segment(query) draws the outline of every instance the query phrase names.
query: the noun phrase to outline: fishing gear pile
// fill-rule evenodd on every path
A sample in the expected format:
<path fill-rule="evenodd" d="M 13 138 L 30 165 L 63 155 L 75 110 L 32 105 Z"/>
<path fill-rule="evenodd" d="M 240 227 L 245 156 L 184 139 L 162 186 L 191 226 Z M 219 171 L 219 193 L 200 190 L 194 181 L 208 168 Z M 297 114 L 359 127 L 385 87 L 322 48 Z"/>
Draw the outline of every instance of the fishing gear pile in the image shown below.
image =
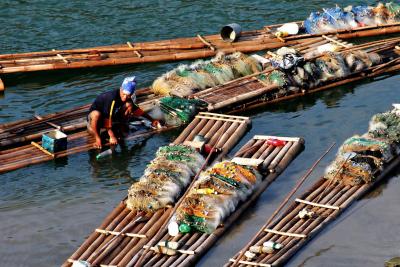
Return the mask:
<path fill-rule="evenodd" d="M 294 49 L 285 47 L 278 50 L 276 54 L 270 60 L 272 66 L 278 68 L 267 75 L 260 76 L 260 78 L 271 84 L 279 86 L 279 91 L 273 94 L 273 98 L 281 97 L 302 91 L 319 86 L 323 83 L 337 79 L 343 78 L 355 72 L 359 72 L 377 64 L 381 63 L 381 57 L 376 53 L 367 53 L 363 51 L 350 51 L 341 53 L 333 52 L 327 52 L 315 59 L 307 61 Z"/>
<path fill-rule="evenodd" d="M 142 210 L 148 212 L 153 212 L 170 204 L 174 203 L 176 199 L 191 181 L 191 177 L 195 175 L 201 168 L 205 161 L 204 157 L 194 149 L 188 146 L 182 145 L 172 145 L 159 148 L 156 154 L 156 158 L 149 164 L 140 180 L 132 185 L 128 191 L 128 198 L 126 202 L 127 207 L 132 210 Z"/>
<path fill-rule="evenodd" d="M 400 109 L 395 108 L 391 111 L 378 114 L 371 119 L 368 132 L 361 136 L 354 136 L 346 140 L 339 150 L 336 158 L 327 168 L 325 172 L 325 178 L 340 183 L 353 186 L 372 182 L 374 181 L 376 172 L 383 169 L 383 166 L 387 163 L 394 157 L 400 155 Z"/>
<path fill-rule="evenodd" d="M 384 4 L 380 3 L 375 7 L 363 5 L 361 6 L 349 6 L 343 9 L 339 7 L 325 9 L 321 12 L 312 12 L 308 18 L 304 22 L 304 26 L 307 33 L 314 34 L 339 30 L 350 30 L 358 27 L 371 26 L 395 23 L 400 21 L 400 5 L 396 3 L 391 2 Z"/>
<path fill-rule="evenodd" d="M 204 110 L 208 104 L 204 101 L 197 99 L 188 99 L 176 97 L 164 97 L 159 100 L 158 105 L 164 114 L 163 120 L 165 121 L 167 125 L 179 125 L 187 123 L 201 110 Z"/>
<path fill-rule="evenodd" d="M 213 59 L 205 61 L 201 60 L 197 61 L 191 65 L 182 65 L 177 68 L 170 71 L 155 80 L 152 85 L 152 91 L 157 95 L 162 95 L 166 96 L 170 95 L 184 97 L 192 94 L 197 91 L 223 84 L 232 80 L 261 71 L 262 68 L 260 63 L 253 57 L 239 52 L 228 55 L 221 53 L 217 54 Z"/>
<path fill-rule="evenodd" d="M 225 218 L 235 210 L 240 200 L 244 202 L 257 186 L 261 180 L 261 176 L 255 168 L 240 165 L 226 160 L 215 165 L 200 175 L 199 179 L 178 208 L 169 227 L 176 225 L 180 232 L 184 232 L 196 231 L 204 233 L 211 233 L 222 223 Z"/>

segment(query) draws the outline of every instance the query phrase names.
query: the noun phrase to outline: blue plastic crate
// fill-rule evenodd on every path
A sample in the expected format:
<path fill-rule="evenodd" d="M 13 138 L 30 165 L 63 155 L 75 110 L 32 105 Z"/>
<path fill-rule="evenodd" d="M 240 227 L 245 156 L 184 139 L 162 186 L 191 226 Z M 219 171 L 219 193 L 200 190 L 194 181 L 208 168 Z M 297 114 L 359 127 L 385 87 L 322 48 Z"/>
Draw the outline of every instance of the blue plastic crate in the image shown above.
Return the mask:
<path fill-rule="evenodd" d="M 52 153 L 54 153 L 68 149 L 67 148 L 67 135 L 62 132 L 58 130 L 54 130 L 49 132 L 42 135 L 42 147 L 48 151 Z"/>

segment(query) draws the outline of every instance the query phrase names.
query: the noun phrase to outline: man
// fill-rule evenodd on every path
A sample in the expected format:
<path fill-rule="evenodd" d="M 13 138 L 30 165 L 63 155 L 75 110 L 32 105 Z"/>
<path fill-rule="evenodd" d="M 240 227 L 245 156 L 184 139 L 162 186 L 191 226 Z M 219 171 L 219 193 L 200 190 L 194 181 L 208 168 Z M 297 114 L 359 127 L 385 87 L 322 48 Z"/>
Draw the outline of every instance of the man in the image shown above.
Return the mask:
<path fill-rule="evenodd" d="M 111 145 L 116 145 L 118 142 L 116 134 L 122 131 L 125 126 L 133 116 L 142 116 L 151 121 L 152 121 L 152 126 L 156 127 L 160 126 L 159 122 L 151 117 L 136 105 L 132 99 L 135 99 L 135 95 L 136 81 L 135 76 L 125 78 L 120 88 L 115 90 L 106 92 L 98 95 L 89 110 L 87 129 L 89 133 L 95 137 L 95 148 L 101 148 L 102 146 L 100 135 L 100 129 L 105 128 L 109 136 L 109 141 Z"/>

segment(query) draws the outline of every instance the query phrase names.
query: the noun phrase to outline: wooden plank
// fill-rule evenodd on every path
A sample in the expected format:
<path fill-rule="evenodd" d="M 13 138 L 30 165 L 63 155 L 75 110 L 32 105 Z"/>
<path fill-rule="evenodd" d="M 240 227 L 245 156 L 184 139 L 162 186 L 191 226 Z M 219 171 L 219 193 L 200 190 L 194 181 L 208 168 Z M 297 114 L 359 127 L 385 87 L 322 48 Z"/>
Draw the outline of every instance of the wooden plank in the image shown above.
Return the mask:
<path fill-rule="evenodd" d="M 305 238 L 308 236 L 304 234 L 301 234 L 286 232 L 278 231 L 271 229 L 265 228 L 264 231 L 270 233 L 272 233 L 278 235 L 293 237 L 300 238 Z"/>
<path fill-rule="evenodd" d="M 276 139 L 286 141 L 293 142 L 297 142 L 301 139 L 298 137 L 286 137 L 270 136 L 260 135 L 256 135 L 252 138 L 257 139 L 262 139 L 266 140 L 271 139 Z"/>
<path fill-rule="evenodd" d="M 54 123 L 46 121 L 45 123 L 57 129 L 62 131 L 62 127 Z M 34 115 L 35 118 L 39 120 L 44 120 L 42 119 L 44 118 L 39 115 Z"/>
<path fill-rule="evenodd" d="M 124 233 L 115 231 L 111 231 L 102 229 L 96 229 L 95 231 L 99 233 L 108 235 L 123 236 L 133 237 L 142 238 L 147 238 L 147 236 L 143 234 L 129 233 Z"/>
<path fill-rule="evenodd" d="M 5 87 L 3 82 L 1 78 L 0 79 L 0 91 L 4 91 Z"/>
<path fill-rule="evenodd" d="M 200 112 L 199 115 L 211 116 L 215 116 L 229 118 L 233 118 L 245 120 L 249 120 L 251 118 L 243 116 L 239 116 L 231 115 L 221 114 L 206 112 Z"/>
<path fill-rule="evenodd" d="M 329 41 L 345 48 L 347 48 L 351 47 L 351 45 L 347 45 L 337 40 L 332 38 L 325 35 L 322 35 L 323 38 Z"/>
<path fill-rule="evenodd" d="M 195 254 L 195 251 L 191 250 L 186 250 L 178 249 L 174 251 L 178 252 L 182 254 L 193 255 Z M 157 247 L 151 247 L 147 245 L 143 246 L 144 249 L 149 249 L 155 251 L 157 253 L 161 253 Z M 174 249 L 169 248 L 169 249 L 174 250 Z"/>
<path fill-rule="evenodd" d="M 296 200 L 294 201 L 301 203 L 309 205 L 318 207 L 331 209 L 338 210 L 341 208 L 337 206 L 326 205 L 312 202 L 296 198 Z"/>
<path fill-rule="evenodd" d="M 234 157 L 231 161 L 237 164 L 251 166 L 257 167 L 264 161 L 261 159 L 243 158 L 244 157 Z"/>
<path fill-rule="evenodd" d="M 200 115 L 195 116 L 198 118 L 205 119 L 214 120 L 225 121 L 232 122 L 243 123 L 246 121 L 242 121 L 235 119 L 237 120 L 233 119 L 226 118 L 216 117 L 212 117 Z"/>
<path fill-rule="evenodd" d="M 53 158 L 55 158 L 55 154 L 52 153 L 43 148 L 42 146 L 37 143 L 33 141 L 32 140 L 31 145 L 32 145 L 37 148 L 45 154 L 51 156 Z"/>
<path fill-rule="evenodd" d="M 270 264 L 260 263 L 247 261 L 241 260 L 237 263 L 244 264 L 254 266 L 270 267 L 272 267 L 272 265 Z M 229 261 L 232 262 L 236 262 L 236 260 L 231 258 Z"/>
<path fill-rule="evenodd" d="M 137 50 L 132 51 L 136 54 L 134 55 L 136 55 L 140 58 L 141 58 L 144 56 Z M 128 41 L 127 44 L 129 47 L 129 48 L 134 49 L 133 44 L 132 46 L 131 42 Z"/>

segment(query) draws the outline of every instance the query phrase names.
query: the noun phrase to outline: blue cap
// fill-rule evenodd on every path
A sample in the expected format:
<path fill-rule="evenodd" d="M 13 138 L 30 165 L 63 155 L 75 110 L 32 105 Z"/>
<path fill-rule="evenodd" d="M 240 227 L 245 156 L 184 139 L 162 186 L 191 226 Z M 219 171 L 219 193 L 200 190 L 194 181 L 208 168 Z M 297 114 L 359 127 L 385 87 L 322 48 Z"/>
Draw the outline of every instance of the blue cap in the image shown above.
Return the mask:
<path fill-rule="evenodd" d="M 134 76 L 130 77 L 125 78 L 121 86 L 122 90 L 125 94 L 129 94 L 130 95 L 134 93 L 135 92 L 136 84 L 136 77 Z"/>

